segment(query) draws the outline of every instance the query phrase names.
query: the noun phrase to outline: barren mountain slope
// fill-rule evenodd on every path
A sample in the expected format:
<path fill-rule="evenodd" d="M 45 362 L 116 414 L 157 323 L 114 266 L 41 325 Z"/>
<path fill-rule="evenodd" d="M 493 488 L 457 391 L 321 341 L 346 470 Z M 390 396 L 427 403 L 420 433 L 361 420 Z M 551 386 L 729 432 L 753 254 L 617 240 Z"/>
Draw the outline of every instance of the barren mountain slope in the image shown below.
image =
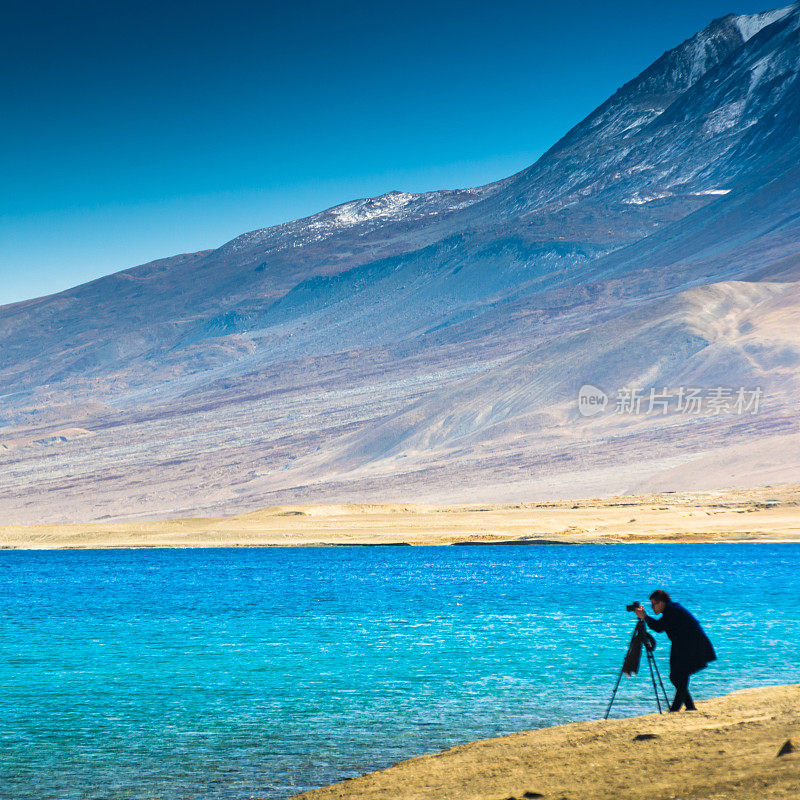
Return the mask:
<path fill-rule="evenodd" d="M 129 269 L 56 295 L 0 308 L 0 508 L 7 523 L 246 510 L 273 502 L 388 499 L 509 500 L 661 488 L 659 483 L 693 488 L 793 480 L 797 469 L 800 305 L 800 4 L 765 14 L 722 18 L 663 56 L 604 103 L 527 170 L 482 188 L 415 194 L 399 192 L 348 203 L 296 222 L 245 234 L 214 251 L 180 256 Z M 688 387 L 762 392 L 758 413 L 614 412 L 614 395 L 628 387 L 676 391 Z M 613 396 L 604 414 L 584 418 L 578 411 L 578 390 L 587 383 Z"/>

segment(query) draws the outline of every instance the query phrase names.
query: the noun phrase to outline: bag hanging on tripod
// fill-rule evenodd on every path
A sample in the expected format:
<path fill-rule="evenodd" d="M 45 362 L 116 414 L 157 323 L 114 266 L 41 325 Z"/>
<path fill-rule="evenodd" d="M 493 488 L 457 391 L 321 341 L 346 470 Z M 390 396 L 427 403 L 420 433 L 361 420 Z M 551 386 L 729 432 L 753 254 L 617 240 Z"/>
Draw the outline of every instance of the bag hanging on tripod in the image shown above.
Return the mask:
<path fill-rule="evenodd" d="M 629 676 L 637 675 L 639 669 L 642 647 L 644 646 L 647 650 L 651 652 L 655 649 L 656 643 L 655 638 L 645 630 L 644 626 L 641 622 L 637 627 L 629 645 L 623 664 L 622 673 Z"/>

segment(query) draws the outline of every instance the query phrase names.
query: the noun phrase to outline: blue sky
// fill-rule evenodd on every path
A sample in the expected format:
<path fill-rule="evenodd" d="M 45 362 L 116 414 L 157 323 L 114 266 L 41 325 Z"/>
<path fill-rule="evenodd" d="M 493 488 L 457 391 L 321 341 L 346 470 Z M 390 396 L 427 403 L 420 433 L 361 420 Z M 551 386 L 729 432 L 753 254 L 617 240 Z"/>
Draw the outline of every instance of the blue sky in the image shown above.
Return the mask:
<path fill-rule="evenodd" d="M 219 246 L 242 232 L 304 216 L 345 201 L 397 189 L 419 191 L 480 185 L 525 168 L 586 114 L 665 51 L 725 13 L 754 13 L 780 4 L 726 0 L 579 3 L 525 2 L 315 2 L 124 2 L 7 0 L 0 37 L 0 86 L 3 120 L 0 126 L 0 304 L 46 294 L 155 258 Z"/>

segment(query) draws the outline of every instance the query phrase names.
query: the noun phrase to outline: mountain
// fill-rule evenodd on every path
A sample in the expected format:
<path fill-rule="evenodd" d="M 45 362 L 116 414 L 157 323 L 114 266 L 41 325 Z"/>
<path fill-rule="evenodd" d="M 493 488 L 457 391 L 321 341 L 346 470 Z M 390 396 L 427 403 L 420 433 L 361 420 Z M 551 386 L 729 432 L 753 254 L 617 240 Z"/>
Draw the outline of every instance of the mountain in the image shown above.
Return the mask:
<path fill-rule="evenodd" d="M 394 191 L 377 198 L 352 201 L 301 220 L 245 234 L 215 250 L 177 256 L 123 271 L 51 296 L 0 307 L 0 505 L 5 522 L 123 519 L 241 511 L 273 503 L 360 500 L 501 501 L 778 482 L 795 478 L 800 462 L 797 404 L 800 355 L 800 3 L 763 14 L 723 17 L 653 62 L 522 172 L 483 187 L 416 194 Z M 707 406 L 692 414 L 674 407 L 631 414 L 615 406 L 629 387 L 677 397 L 682 387 L 703 390 Z M 578 393 L 585 384 L 607 394 L 606 411 L 589 417 L 579 412 Z M 758 391 L 757 413 L 730 411 L 737 390 Z M 708 398 L 723 389 L 731 396 L 724 412 Z"/>

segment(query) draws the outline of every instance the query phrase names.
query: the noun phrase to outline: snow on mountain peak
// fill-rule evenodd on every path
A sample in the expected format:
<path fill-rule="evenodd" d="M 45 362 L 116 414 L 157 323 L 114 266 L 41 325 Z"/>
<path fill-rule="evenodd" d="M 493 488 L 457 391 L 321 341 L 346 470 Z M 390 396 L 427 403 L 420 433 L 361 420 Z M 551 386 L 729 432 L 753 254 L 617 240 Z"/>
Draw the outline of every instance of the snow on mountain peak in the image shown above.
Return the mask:
<path fill-rule="evenodd" d="M 330 209 L 327 213 L 328 219 L 326 223 L 343 226 L 348 226 L 376 219 L 386 218 L 395 216 L 420 195 L 396 190 L 377 197 L 350 201 Z"/>
<path fill-rule="evenodd" d="M 423 193 L 411 193 L 394 190 L 377 197 L 349 201 L 309 217 L 243 234 L 220 248 L 220 252 L 235 252 L 255 246 L 297 247 L 324 240 L 346 229 L 359 227 L 363 232 L 388 223 L 409 220 L 432 220 L 444 214 L 461 209 L 476 202 L 498 188 L 503 181 L 481 187 L 461 190 L 442 190 Z"/>
<path fill-rule="evenodd" d="M 761 13 L 736 16 L 733 21 L 739 30 L 745 42 L 749 40 L 764 28 L 785 17 L 794 10 L 798 8 L 797 3 L 786 7 Z"/>

